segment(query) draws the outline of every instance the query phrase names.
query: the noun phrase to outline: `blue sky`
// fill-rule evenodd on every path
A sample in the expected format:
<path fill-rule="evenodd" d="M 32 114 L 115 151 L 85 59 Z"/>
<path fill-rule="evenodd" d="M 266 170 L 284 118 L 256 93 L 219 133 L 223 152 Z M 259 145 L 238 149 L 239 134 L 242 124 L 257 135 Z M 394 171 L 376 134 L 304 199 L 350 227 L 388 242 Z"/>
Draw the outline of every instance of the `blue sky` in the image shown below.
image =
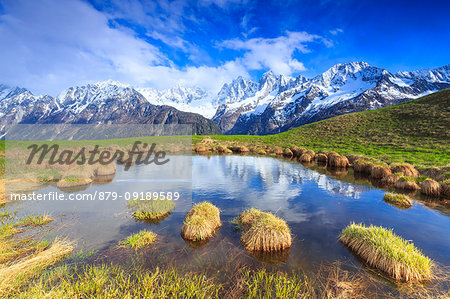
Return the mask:
<path fill-rule="evenodd" d="M 108 0 L 0 0 L 0 36 L 2 43 L 0 50 L 0 83 L 23 86 L 38 94 L 45 93 L 55 95 L 68 86 L 109 79 L 144 87 L 167 88 L 175 85 L 200 86 L 214 93 L 224 84 L 239 75 L 256 79 L 265 71 L 272 70 L 276 73 L 295 76 L 300 74 L 309 77 L 319 74 L 335 64 L 361 60 L 392 71 L 439 67 L 450 63 L 450 23 L 448 19 L 450 1 L 303 1 L 182 0 L 170 1 Z"/>

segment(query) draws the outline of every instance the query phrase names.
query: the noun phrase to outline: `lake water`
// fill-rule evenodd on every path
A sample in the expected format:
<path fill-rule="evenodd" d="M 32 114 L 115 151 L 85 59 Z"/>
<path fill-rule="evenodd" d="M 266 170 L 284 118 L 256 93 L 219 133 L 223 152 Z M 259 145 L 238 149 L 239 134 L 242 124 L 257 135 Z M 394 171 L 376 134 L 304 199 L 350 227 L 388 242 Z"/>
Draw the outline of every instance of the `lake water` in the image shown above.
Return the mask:
<path fill-rule="evenodd" d="M 120 165 L 113 180 L 108 183 L 91 185 L 85 192 L 116 191 L 130 190 L 130 184 L 135 184 L 144 190 L 155 190 L 178 191 L 181 195 L 172 214 L 158 224 L 153 224 L 135 221 L 123 199 L 113 201 L 17 202 L 10 205 L 6 209 L 16 210 L 18 214 L 50 213 L 56 220 L 46 238 L 65 236 L 77 242 L 79 250 L 87 251 L 96 250 L 95 259 L 128 263 L 136 258 L 143 267 L 171 264 L 182 265 L 190 269 L 225 270 L 232 271 L 242 265 L 266 268 L 309 272 L 322 263 L 340 261 L 362 267 L 356 259 L 338 240 L 341 230 L 351 222 L 379 225 L 394 229 L 395 233 L 414 243 L 427 256 L 444 266 L 450 265 L 450 222 L 448 210 L 439 206 L 431 207 L 416 199 L 412 208 L 403 210 L 385 203 L 382 198 L 386 191 L 374 188 L 365 180 L 355 180 L 352 172 L 338 179 L 322 168 L 307 168 L 296 162 L 267 157 L 239 156 L 192 156 L 192 165 L 180 166 L 180 171 L 192 171 L 192 181 L 186 179 L 186 174 L 180 179 L 170 180 L 170 175 L 155 181 L 158 175 L 148 170 L 145 165 L 135 166 L 126 172 Z M 245 251 L 239 241 L 241 235 L 230 222 L 243 211 L 251 207 L 274 213 L 286 220 L 294 236 L 291 249 L 280 254 L 257 256 Z M 179 234 L 186 213 L 195 202 L 208 201 L 220 208 L 223 225 L 209 242 L 196 246 L 185 242 Z M 158 245 L 137 254 L 129 250 L 116 248 L 117 243 L 131 234 L 145 228 L 152 230 L 159 235 Z M 58 190 L 52 186 L 47 186 L 37 191 L 43 193 Z M 176 178 L 180 174 L 171 174 Z"/>

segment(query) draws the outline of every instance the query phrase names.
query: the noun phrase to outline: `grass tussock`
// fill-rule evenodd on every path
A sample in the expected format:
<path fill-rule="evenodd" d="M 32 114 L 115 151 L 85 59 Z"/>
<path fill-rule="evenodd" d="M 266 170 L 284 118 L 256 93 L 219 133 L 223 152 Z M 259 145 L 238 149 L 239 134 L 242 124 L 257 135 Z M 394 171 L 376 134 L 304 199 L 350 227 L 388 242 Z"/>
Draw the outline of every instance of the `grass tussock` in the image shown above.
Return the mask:
<path fill-rule="evenodd" d="M 263 212 L 255 209 L 251 209 L 242 213 L 239 217 L 238 220 L 243 229 L 241 240 L 246 250 L 251 251 L 263 251 L 268 252 L 282 250 L 290 247 L 292 242 L 292 238 L 290 230 L 286 223 L 283 219 L 277 217 L 271 213 Z"/>
<path fill-rule="evenodd" d="M 370 173 L 372 178 L 377 179 L 382 179 L 392 174 L 390 168 L 383 166 L 375 165 L 371 168 L 371 172 Z"/>
<path fill-rule="evenodd" d="M 413 165 L 406 163 L 392 163 L 390 166 L 391 169 L 393 173 L 395 173 L 399 172 L 403 174 L 405 176 L 416 178 L 419 177 L 419 172 Z"/>
<path fill-rule="evenodd" d="M 305 153 L 300 156 L 299 161 L 303 163 L 309 163 L 313 161 L 313 157 L 309 154 L 307 153 Z"/>
<path fill-rule="evenodd" d="M 320 153 L 318 154 L 317 155 L 317 162 L 322 163 L 327 163 L 328 159 L 327 155 L 323 154 L 324 153 Z"/>
<path fill-rule="evenodd" d="M 244 229 L 249 229 L 260 217 L 264 212 L 261 211 L 253 208 L 250 209 L 245 211 L 237 218 L 239 224 L 243 226 L 241 227 Z"/>
<path fill-rule="evenodd" d="M 278 156 L 283 154 L 283 149 L 280 147 L 275 147 L 271 149 L 271 152 L 276 155 Z"/>
<path fill-rule="evenodd" d="M 98 164 L 96 171 L 96 176 L 106 176 L 115 175 L 116 171 L 116 164 L 114 163 L 109 163 L 105 165 Z"/>
<path fill-rule="evenodd" d="M 215 206 L 208 202 L 203 202 L 193 206 L 186 216 L 182 227 L 181 232 L 182 237 L 188 240 L 193 241 L 198 241 L 205 240 L 211 238 L 214 234 L 216 229 L 221 226 L 220 215 L 219 209 Z"/>
<path fill-rule="evenodd" d="M 373 164 L 369 161 L 365 159 L 357 159 L 354 163 L 353 167 L 355 172 L 367 174 L 370 174 L 371 172 L 372 166 Z"/>
<path fill-rule="evenodd" d="M 339 239 L 342 243 L 348 247 L 371 266 L 383 272 L 395 280 L 408 282 L 413 281 L 420 281 L 432 278 L 432 261 L 411 243 L 394 234 L 392 230 L 389 230 L 382 227 L 372 226 L 367 227 L 362 224 L 358 224 L 352 223 L 343 230 Z"/>
<path fill-rule="evenodd" d="M 384 185 L 386 185 L 390 186 L 395 184 L 399 178 L 400 177 L 395 174 L 391 174 L 381 179 L 381 183 Z"/>
<path fill-rule="evenodd" d="M 383 197 L 383 198 L 386 202 L 394 205 L 397 206 L 405 208 L 408 208 L 412 206 L 412 202 L 410 198 L 406 195 L 402 194 L 386 193 Z"/>
<path fill-rule="evenodd" d="M 448 180 L 445 180 L 440 183 L 442 196 L 446 198 L 450 198 L 450 179 L 446 179 Z"/>
<path fill-rule="evenodd" d="M 329 159 L 333 156 L 339 156 L 339 154 L 337 152 L 333 151 L 332 151 L 327 154 L 327 158 Z"/>
<path fill-rule="evenodd" d="M 428 196 L 439 197 L 441 192 L 441 187 L 439 183 L 434 180 L 427 178 L 421 183 L 420 192 Z"/>
<path fill-rule="evenodd" d="M 405 176 L 401 176 L 403 177 L 399 177 L 399 178 L 394 185 L 395 188 L 407 190 L 419 190 L 419 187 L 414 178 Z"/>
<path fill-rule="evenodd" d="M 86 176 L 71 174 L 72 175 L 67 175 L 61 178 L 57 183 L 57 187 L 61 189 L 65 189 L 69 188 L 87 186 L 91 184 L 93 180 L 88 176 Z"/>
<path fill-rule="evenodd" d="M 283 155 L 283 156 L 289 158 L 293 157 L 293 155 L 292 151 L 288 148 L 286 148 L 285 150 L 284 148 Z"/>
<path fill-rule="evenodd" d="M 156 234 L 151 231 L 146 230 L 142 230 L 137 233 L 133 234 L 122 241 L 119 244 L 120 247 L 123 247 L 135 249 L 140 249 L 151 246 L 155 242 L 157 238 L 157 234 Z"/>
<path fill-rule="evenodd" d="M 332 154 L 331 156 L 329 153 L 328 158 L 328 166 L 334 168 L 345 168 L 349 166 L 349 162 L 347 157 L 336 154 Z"/>
<path fill-rule="evenodd" d="M 290 149 L 293 154 L 294 157 L 300 157 L 301 153 L 300 155 L 300 148 L 297 146 L 292 146 Z"/>
<path fill-rule="evenodd" d="M 158 222 L 166 218 L 171 212 L 175 207 L 175 203 L 171 200 L 155 198 L 157 199 L 142 200 L 140 199 L 134 199 L 127 202 L 127 207 L 133 211 L 133 216 L 136 220 L 143 221 L 154 222 Z"/>
<path fill-rule="evenodd" d="M 313 160 L 315 158 L 316 154 L 313 150 L 308 150 L 303 154 L 309 154 L 312 158 Z"/>
<path fill-rule="evenodd" d="M 39 275 L 44 270 L 54 265 L 67 255 L 73 251 L 73 244 L 64 240 L 55 240 L 50 247 L 34 255 L 22 259 L 14 263 L 0 266 L 0 296 L 5 296 L 12 292 L 23 285 L 28 283 L 30 279 Z"/>
<path fill-rule="evenodd" d="M 208 151 L 208 149 L 203 145 L 197 145 L 199 146 L 195 147 L 195 151 L 198 153 L 203 153 Z"/>

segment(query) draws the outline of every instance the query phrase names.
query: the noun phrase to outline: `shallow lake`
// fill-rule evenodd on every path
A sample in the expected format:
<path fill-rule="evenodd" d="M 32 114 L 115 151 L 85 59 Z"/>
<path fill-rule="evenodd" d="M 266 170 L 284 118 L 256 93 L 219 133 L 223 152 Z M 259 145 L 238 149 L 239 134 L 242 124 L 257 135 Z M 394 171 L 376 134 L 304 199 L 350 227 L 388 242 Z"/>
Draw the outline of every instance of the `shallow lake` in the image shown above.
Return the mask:
<path fill-rule="evenodd" d="M 416 199 L 410 209 L 399 209 L 384 202 L 382 198 L 386 191 L 374 188 L 365 180 L 355 180 L 352 172 L 340 179 L 325 174 L 326 170 L 317 168 L 307 168 L 296 162 L 268 157 L 240 156 L 193 156 L 191 165 L 180 165 L 180 171 L 192 171 L 192 181 L 179 173 L 160 176 L 145 165 L 135 166 L 126 172 L 120 165 L 112 182 L 91 185 L 88 189 L 79 193 L 90 193 L 105 191 L 123 192 L 132 191 L 135 186 L 147 191 L 163 190 L 180 192 L 181 197 L 176 202 L 176 208 L 167 218 L 156 224 L 135 221 L 128 209 L 124 198 L 113 201 L 34 201 L 13 203 L 6 208 L 16 210 L 18 214 L 43 213 L 51 214 L 57 220 L 51 224 L 52 228 L 46 237 L 65 236 L 77 242 L 79 250 L 88 251 L 95 250 L 97 259 L 127 263 L 136 257 L 133 251 L 116 248 L 117 243 L 131 234 L 145 228 L 152 230 L 159 235 L 159 243 L 154 247 L 138 254 L 139 263 L 144 267 L 152 267 L 156 265 L 175 264 L 194 269 L 207 269 L 214 271 L 225 269 L 232 271 L 241 265 L 308 272 L 323 263 L 338 261 L 363 267 L 357 260 L 338 240 L 341 230 L 351 222 L 379 225 L 394 229 L 395 233 L 412 242 L 428 256 L 443 266 L 450 266 L 450 222 L 448 210 L 430 207 Z M 239 241 L 241 234 L 230 221 L 239 215 L 244 210 L 252 207 L 274 213 L 287 221 L 294 237 L 291 249 L 278 255 L 256 256 L 245 251 Z M 209 201 L 220 208 L 223 225 L 209 242 L 200 246 L 189 245 L 181 238 L 180 231 L 186 213 L 195 202 Z M 37 192 L 44 193 L 59 190 L 53 186 L 46 186 Z"/>

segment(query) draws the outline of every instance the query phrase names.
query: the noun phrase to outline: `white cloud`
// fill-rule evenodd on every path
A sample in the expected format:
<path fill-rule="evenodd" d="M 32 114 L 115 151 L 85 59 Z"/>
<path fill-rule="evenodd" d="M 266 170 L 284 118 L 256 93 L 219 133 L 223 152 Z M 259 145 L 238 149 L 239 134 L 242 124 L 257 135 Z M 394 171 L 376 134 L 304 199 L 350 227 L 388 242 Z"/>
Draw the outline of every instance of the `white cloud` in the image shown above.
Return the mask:
<path fill-rule="evenodd" d="M 309 52 L 306 44 L 316 40 L 321 40 L 320 36 L 309 34 L 305 32 L 287 32 L 285 36 L 281 36 L 276 38 L 254 38 L 246 40 L 236 39 L 224 41 L 219 44 L 219 46 L 236 50 L 245 50 L 244 56 L 239 60 L 247 69 L 251 70 L 270 69 L 277 73 L 289 75 L 297 71 L 301 71 L 305 70 L 304 64 L 293 57 L 295 50 L 305 54 Z"/>
<path fill-rule="evenodd" d="M 343 33 L 344 31 L 342 29 L 338 28 L 328 31 L 331 33 L 329 34 L 336 35 L 340 33 Z"/>
<path fill-rule="evenodd" d="M 61 87 L 89 80 L 99 80 L 110 77 L 115 77 L 119 79 L 134 79 L 136 72 L 148 65 L 166 65 L 170 63 L 166 56 L 155 47 L 138 38 L 134 37 L 132 33 L 122 29 L 111 28 L 108 23 L 108 18 L 84 2 L 71 0 L 59 1 L 44 0 L 40 1 L 15 0 L 3 4 L 6 14 L 0 16 L 0 35 L 3 43 L 0 49 L 0 64 L 2 68 L 0 74 L 0 82 L 19 84 L 39 93 L 50 92 L 56 93 Z"/>
<path fill-rule="evenodd" d="M 288 74 L 305 69 L 304 64 L 293 57 L 295 51 L 308 52 L 306 44 L 321 37 L 302 32 L 288 32 L 283 36 L 271 39 L 257 38 L 245 40 L 234 39 L 222 42 L 221 47 L 244 51 L 243 56 L 225 61 L 216 67 L 203 65 L 183 67 L 176 66 L 159 48 L 136 36 L 135 32 L 114 23 L 114 16 L 100 12 L 86 2 L 75 0 L 43 0 L 35 1 L 19 0 L 1 1 L 4 13 L 0 17 L 0 34 L 2 45 L 0 49 L 0 83 L 22 86 L 29 89 L 36 94 L 57 94 L 64 88 L 96 81 L 111 79 L 142 87 L 168 88 L 178 84 L 188 86 L 198 86 L 216 93 L 223 84 L 230 81 L 239 75 L 248 76 L 250 70 L 271 69 L 278 73 Z M 152 36 L 174 47 L 183 48 L 192 55 L 200 55 L 203 49 L 196 49 L 175 35 L 169 39 L 163 34 L 158 35 L 156 28 Z M 152 2 L 145 3 L 147 12 L 142 13 L 140 3 L 133 1 L 128 1 L 137 17 L 145 18 L 152 9 Z M 168 14 L 165 18 L 160 16 L 161 23 L 156 26 L 164 26 L 164 19 L 169 22 L 166 29 L 176 32 L 184 29 L 174 22 Z M 166 9 L 170 10 L 170 4 L 160 0 L 160 5 L 169 5 Z M 177 16 L 181 14 L 182 9 L 173 13 Z M 185 2 L 179 0 L 180 6 Z M 219 1 L 222 6 L 226 4 Z"/>
<path fill-rule="evenodd" d="M 218 7 L 225 8 L 231 5 L 242 4 L 244 4 L 248 2 L 248 0 L 200 0 L 198 1 L 200 5 L 208 6 L 212 4 L 214 4 L 218 6 Z"/>

